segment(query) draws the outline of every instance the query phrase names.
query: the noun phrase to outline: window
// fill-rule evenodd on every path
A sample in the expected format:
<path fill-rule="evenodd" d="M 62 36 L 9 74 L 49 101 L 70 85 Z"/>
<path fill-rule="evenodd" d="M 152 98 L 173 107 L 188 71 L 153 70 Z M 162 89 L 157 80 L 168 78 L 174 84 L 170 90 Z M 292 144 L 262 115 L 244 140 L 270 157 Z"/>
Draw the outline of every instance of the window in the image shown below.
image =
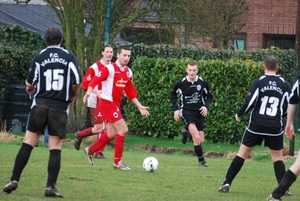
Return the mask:
<path fill-rule="evenodd" d="M 235 50 L 245 50 L 245 40 L 243 39 L 234 39 L 233 42 L 233 46 Z"/>
<path fill-rule="evenodd" d="M 295 35 L 282 35 L 268 34 L 264 34 L 264 39 L 263 48 L 269 48 L 272 46 L 277 47 L 281 49 L 294 49 L 295 47 L 296 38 Z"/>
<path fill-rule="evenodd" d="M 246 48 L 245 44 L 246 38 L 246 33 L 239 33 L 235 34 L 232 38 L 234 38 L 230 40 L 228 44 L 229 47 L 234 50 L 245 50 Z"/>

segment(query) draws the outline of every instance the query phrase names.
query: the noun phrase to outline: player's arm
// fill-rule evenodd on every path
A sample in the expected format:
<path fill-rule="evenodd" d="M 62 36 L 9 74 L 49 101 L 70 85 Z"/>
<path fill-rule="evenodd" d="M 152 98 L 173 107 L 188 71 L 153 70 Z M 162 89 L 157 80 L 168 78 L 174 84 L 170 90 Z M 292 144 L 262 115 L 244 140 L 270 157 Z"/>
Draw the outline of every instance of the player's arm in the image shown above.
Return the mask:
<path fill-rule="evenodd" d="M 88 87 L 90 82 L 95 75 L 95 71 L 94 68 L 90 67 L 84 76 L 82 82 L 82 88 L 85 92 L 86 91 Z"/>
<path fill-rule="evenodd" d="M 243 105 L 240 109 L 235 116 L 235 117 L 238 122 L 238 119 L 254 107 L 255 104 L 259 94 L 259 88 L 256 84 L 258 80 L 255 80 L 252 84 L 250 88 L 250 91 L 247 93 L 244 104 Z"/>
<path fill-rule="evenodd" d="M 72 99 L 70 105 L 73 106 L 74 106 L 76 99 L 78 93 L 81 86 L 81 84 L 73 84 L 72 86 L 72 90 L 73 94 Z"/>
<path fill-rule="evenodd" d="M 109 72 L 107 68 L 108 67 L 103 67 L 99 73 L 99 75 L 95 75 L 92 79 L 88 86 L 85 96 L 84 95 L 83 100 L 84 104 L 88 98 L 93 90 L 97 85 L 101 85 L 102 87 L 101 82 L 105 80 L 106 80 L 109 74 Z"/>
<path fill-rule="evenodd" d="M 181 118 L 180 112 L 177 101 L 178 99 L 177 92 L 179 89 L 179 82 L 177 82 L 173 87 L 170 92 L 170 96 L 169 98 L 171 102 L 174 112 L 174 120 L 177 121 Z"/>
<path fill-rule="evenodd" d="M 204 96 L 205 102 L 203 106 L 199 109 L 202 116 L 206 117 L 208 113 L 208 107 L 211 102 L 212 102 L 213 98 L 213 96 L 210 88 L 207 82 L 205 80 L 205 86 L 203 90 L 204 90 Z"/>
<path fill-rule="evenodd" d="M 296 104 L 290 104 L 288 105 L 287 114 L 287 119 L 285 129 L 285 134 L 290 141 L 295 133 L 294 132 L 293 119 L 295 112 L 296 108 Z"/>
<path fill-rule="evenodd" d="M 127 98 L 133 102 L 139 110 L 142 115 L 144 116 L 148 116 L 150 115 L 149 110 L 148 112 L 149 107 L 145 106 L 142 105 L 137 98 L 137 92 L 132 81 L 132 78 L 130 78 L 130 79 L 127 83 L 124 90 L 127 97 Z"/>
<path fill-rule="evenodd" d="M 150 108 L 146 106 L 144 106 L 139 102 L 137 98 L 135 98 L 131 100 L 136 106 L 139 110 L 141 114 L 141 115 L 145 116 L 149 116 L 150 114 L 148 110 Z"/>
<path fill-rule="evenodd" d="M 287 110 L 287 117 L 285 129 L 285 134 L 287 137 L 287 138 L 291 140 L 294 134 L 294 129 L 293 120 L 295 113 L 296 107 L 299 102 L 299 81 L 300 77 L 298 75 L 298 77 L 294 84 L 293 84 L 289 98 L 289 102 Z"/>
<path fill-rule="evenodd" d="M 205 106 L 207 109 L 212 102 L 213 100 L 213 95 L 211 90 L 207 82 L 205 82 L 206 84 L 205 83 L 206 87 L 204 88 L 205 96 Z"/>
<path fill-rule="evenodd" d="M 27 93 L 31 95 L 32 94 L 34 94 L 36 89 L 34 85 L 30 84 L 27 80 L 25 80 L 26 90 Z"/>
<path fill-rule="evenodd" d="M 39 75 L 35 74 L 35 70 L 37 66 L 36 67 L 35 61 L 38 54 L 36 54 L 33 59 L 31 63 L 30 68 L 27 74 L 25 82 L 26 87 L 26 91 L 29 95 L 34 94 L 36 89 L 35 85 L 38 80 L 38 76 Z"/>

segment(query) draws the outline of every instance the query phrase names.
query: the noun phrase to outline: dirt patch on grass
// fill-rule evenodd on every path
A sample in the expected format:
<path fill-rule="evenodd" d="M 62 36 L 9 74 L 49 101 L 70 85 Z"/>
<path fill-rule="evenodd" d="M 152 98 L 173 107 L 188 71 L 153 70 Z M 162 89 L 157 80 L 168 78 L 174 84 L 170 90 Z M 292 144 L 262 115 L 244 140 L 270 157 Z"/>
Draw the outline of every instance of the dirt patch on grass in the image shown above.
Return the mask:
<path fill-rule="evenodd" d="M 142 145 L 134 146 L 134 148 L 138 150 L 147 151 L 153 153 L 168 154 L 172 154 L 176 152 L 180 152 L 186 155 L 191 155 L 195 156 L 195 154 L 194 150 L 190 149 L 191 150 L 175 148 L 171 148 L 157 147 L 156 145 L 152 145 L 146 144 L 147 145 Z M 204 155 L 205 157 L 214 158 L 223 157 L 227 155 L 224 153 L 215 152 L 209 151 L 210 152 L 205 152 Z"/>
<path fill-rule="evenodd" d="M 186 155 L 190 155 L 195 156 L 195 153 L 193 149 L 168 148 L 162 147 L 158 147 L 155 145 L 151 145 L 147 144 L 145 145 L 136 145 L 133 147 L 137 150 L 143 151 L 147 151 L 152 153 L 167 154 L 173 154 L 176 152 L 180 152 Z M 204 156 L 210 158 L 217 158 L 222 157 L 233 158 L 235 157 L 237 153 L 236 152 L 226 153 L 217 152 L 211 151 L 206 151 L 208 152 L 204 152 Z M 6 141 L 6 142 L 18 140 L 22 140 L 23 138 L 24 137 L 17 136 L 12 133 L 0 131 L 0 141 Z M 82 142 L 81 146 L 83 147 L 88 146 L 94 142 L 97 138 L 97 135 L 96 135 L 88 137 L 85 141 Z M 285 144 L 283 150 L 283 155 L 284 159 L 288 159 L 295 158 L 295 156 L 289 156 L 289 146 Z M 66 139 L 65 138 L 64 143 L 70 146 L 74 146 L 74 140 Z M 113 148 L 114 146 L 112 142 L 107 145 Z M 250 158 L 254 156 L 254 154 L 251 154 Z"/>
<path fill-rule="evenodd" d="M 147 151 L 153 153 L 168 154 L 172 154 L 176 152 L 181 152 L 186 155 L 190 155 L 195 156 L 195 153 L 193 149 L 186 149 L 172 148 L 168 148 L 158 147 L 155 145 L 151 145 L 148 144 L 144 145 L 137 145 L 133 147 L 138 150 Z M 237 152 L 222 153 L 223 152 L 206 151 L 208 152 L 204 152 L 204 156 L 208 158 L 217 158 L 222 157 L 233 158 L 236 156 Z M 289 156 L 289 146 L 285 144 L 282 153 L 283 153 L 283 157 L 285 160 L 293 158 L 295 158 L 295 156 Z M 248 157 L 251 158 L 255 156 L 255 154 L 253 153 Z"/>

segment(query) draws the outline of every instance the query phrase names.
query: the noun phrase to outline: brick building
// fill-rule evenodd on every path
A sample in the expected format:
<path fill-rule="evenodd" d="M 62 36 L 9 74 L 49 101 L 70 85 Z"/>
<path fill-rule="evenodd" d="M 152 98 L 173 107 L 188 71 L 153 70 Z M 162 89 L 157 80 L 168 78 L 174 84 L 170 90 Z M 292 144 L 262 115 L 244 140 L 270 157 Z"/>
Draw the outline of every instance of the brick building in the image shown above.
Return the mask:
<path fill-rule="evenodd" d="M 284 49 L 295 48 L 296 30 L 297 14 L 298 4 L 298 0 L 248 0 L 249 12 L 249 16 L 246 25 L 238 36 L 237 35 L 236 41 L 240 42 L 241 46 L 244 45 L 244 47 L 239 49 L 246 49 L 244 50 L 267 48 L 271 46 L 275 46 Z"/>
<path fill-rule="evenodd" d="M 236 49 L 245 50 L 267 48 L 273 46 L 279 47 L 281 49 L 289 49 L 295 47 L 297 15 L 298 9 L 298 0 L 246 0 L 248 7 L 248 18 L 246 24 L 242 29 L 228 44 Z M 136 24 L 129 26 L 120 33 L 122 39 L 135 41 L 134 39 L 150 45 L 160 43 L 158 37 L 154 37 L 156 33 L 149 35 L 154 29 L 146 25 L 148 24 L 144 22 L 137 27 Z M 203 40 L 200 38 L 194 38 L 192 44 L 196 44 L 196 46 L 215 48 L 216 46 L 208 40 Z M 135 33 L 141 33 L 145 33 L 142 38 L 136 39 Z M 151 36 L 149 41 L 144 39 L 146 35 Z M 178 39 L 175 38 L 175 44 L 178 44 Z M 150 24 L 154 25 L 153 20 Z M 167 42 L 166 40 L 161 42 Z"/>

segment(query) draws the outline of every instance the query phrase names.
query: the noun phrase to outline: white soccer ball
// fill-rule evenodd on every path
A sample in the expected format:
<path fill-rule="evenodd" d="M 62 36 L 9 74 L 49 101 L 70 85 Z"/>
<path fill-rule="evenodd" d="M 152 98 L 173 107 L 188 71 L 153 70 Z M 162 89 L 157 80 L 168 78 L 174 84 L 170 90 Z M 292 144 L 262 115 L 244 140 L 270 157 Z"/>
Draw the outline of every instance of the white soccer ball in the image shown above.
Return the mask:
<path fill-rule="evenodd" d="M 146 157 L 143 162 L 143 166 L 144 170 L 146 170 L 148 172 L 153 172 L 157 170 L 159 165 L 159 163 L 157 159 L 155 157 L 149 156 L 150 157 Z"/>

